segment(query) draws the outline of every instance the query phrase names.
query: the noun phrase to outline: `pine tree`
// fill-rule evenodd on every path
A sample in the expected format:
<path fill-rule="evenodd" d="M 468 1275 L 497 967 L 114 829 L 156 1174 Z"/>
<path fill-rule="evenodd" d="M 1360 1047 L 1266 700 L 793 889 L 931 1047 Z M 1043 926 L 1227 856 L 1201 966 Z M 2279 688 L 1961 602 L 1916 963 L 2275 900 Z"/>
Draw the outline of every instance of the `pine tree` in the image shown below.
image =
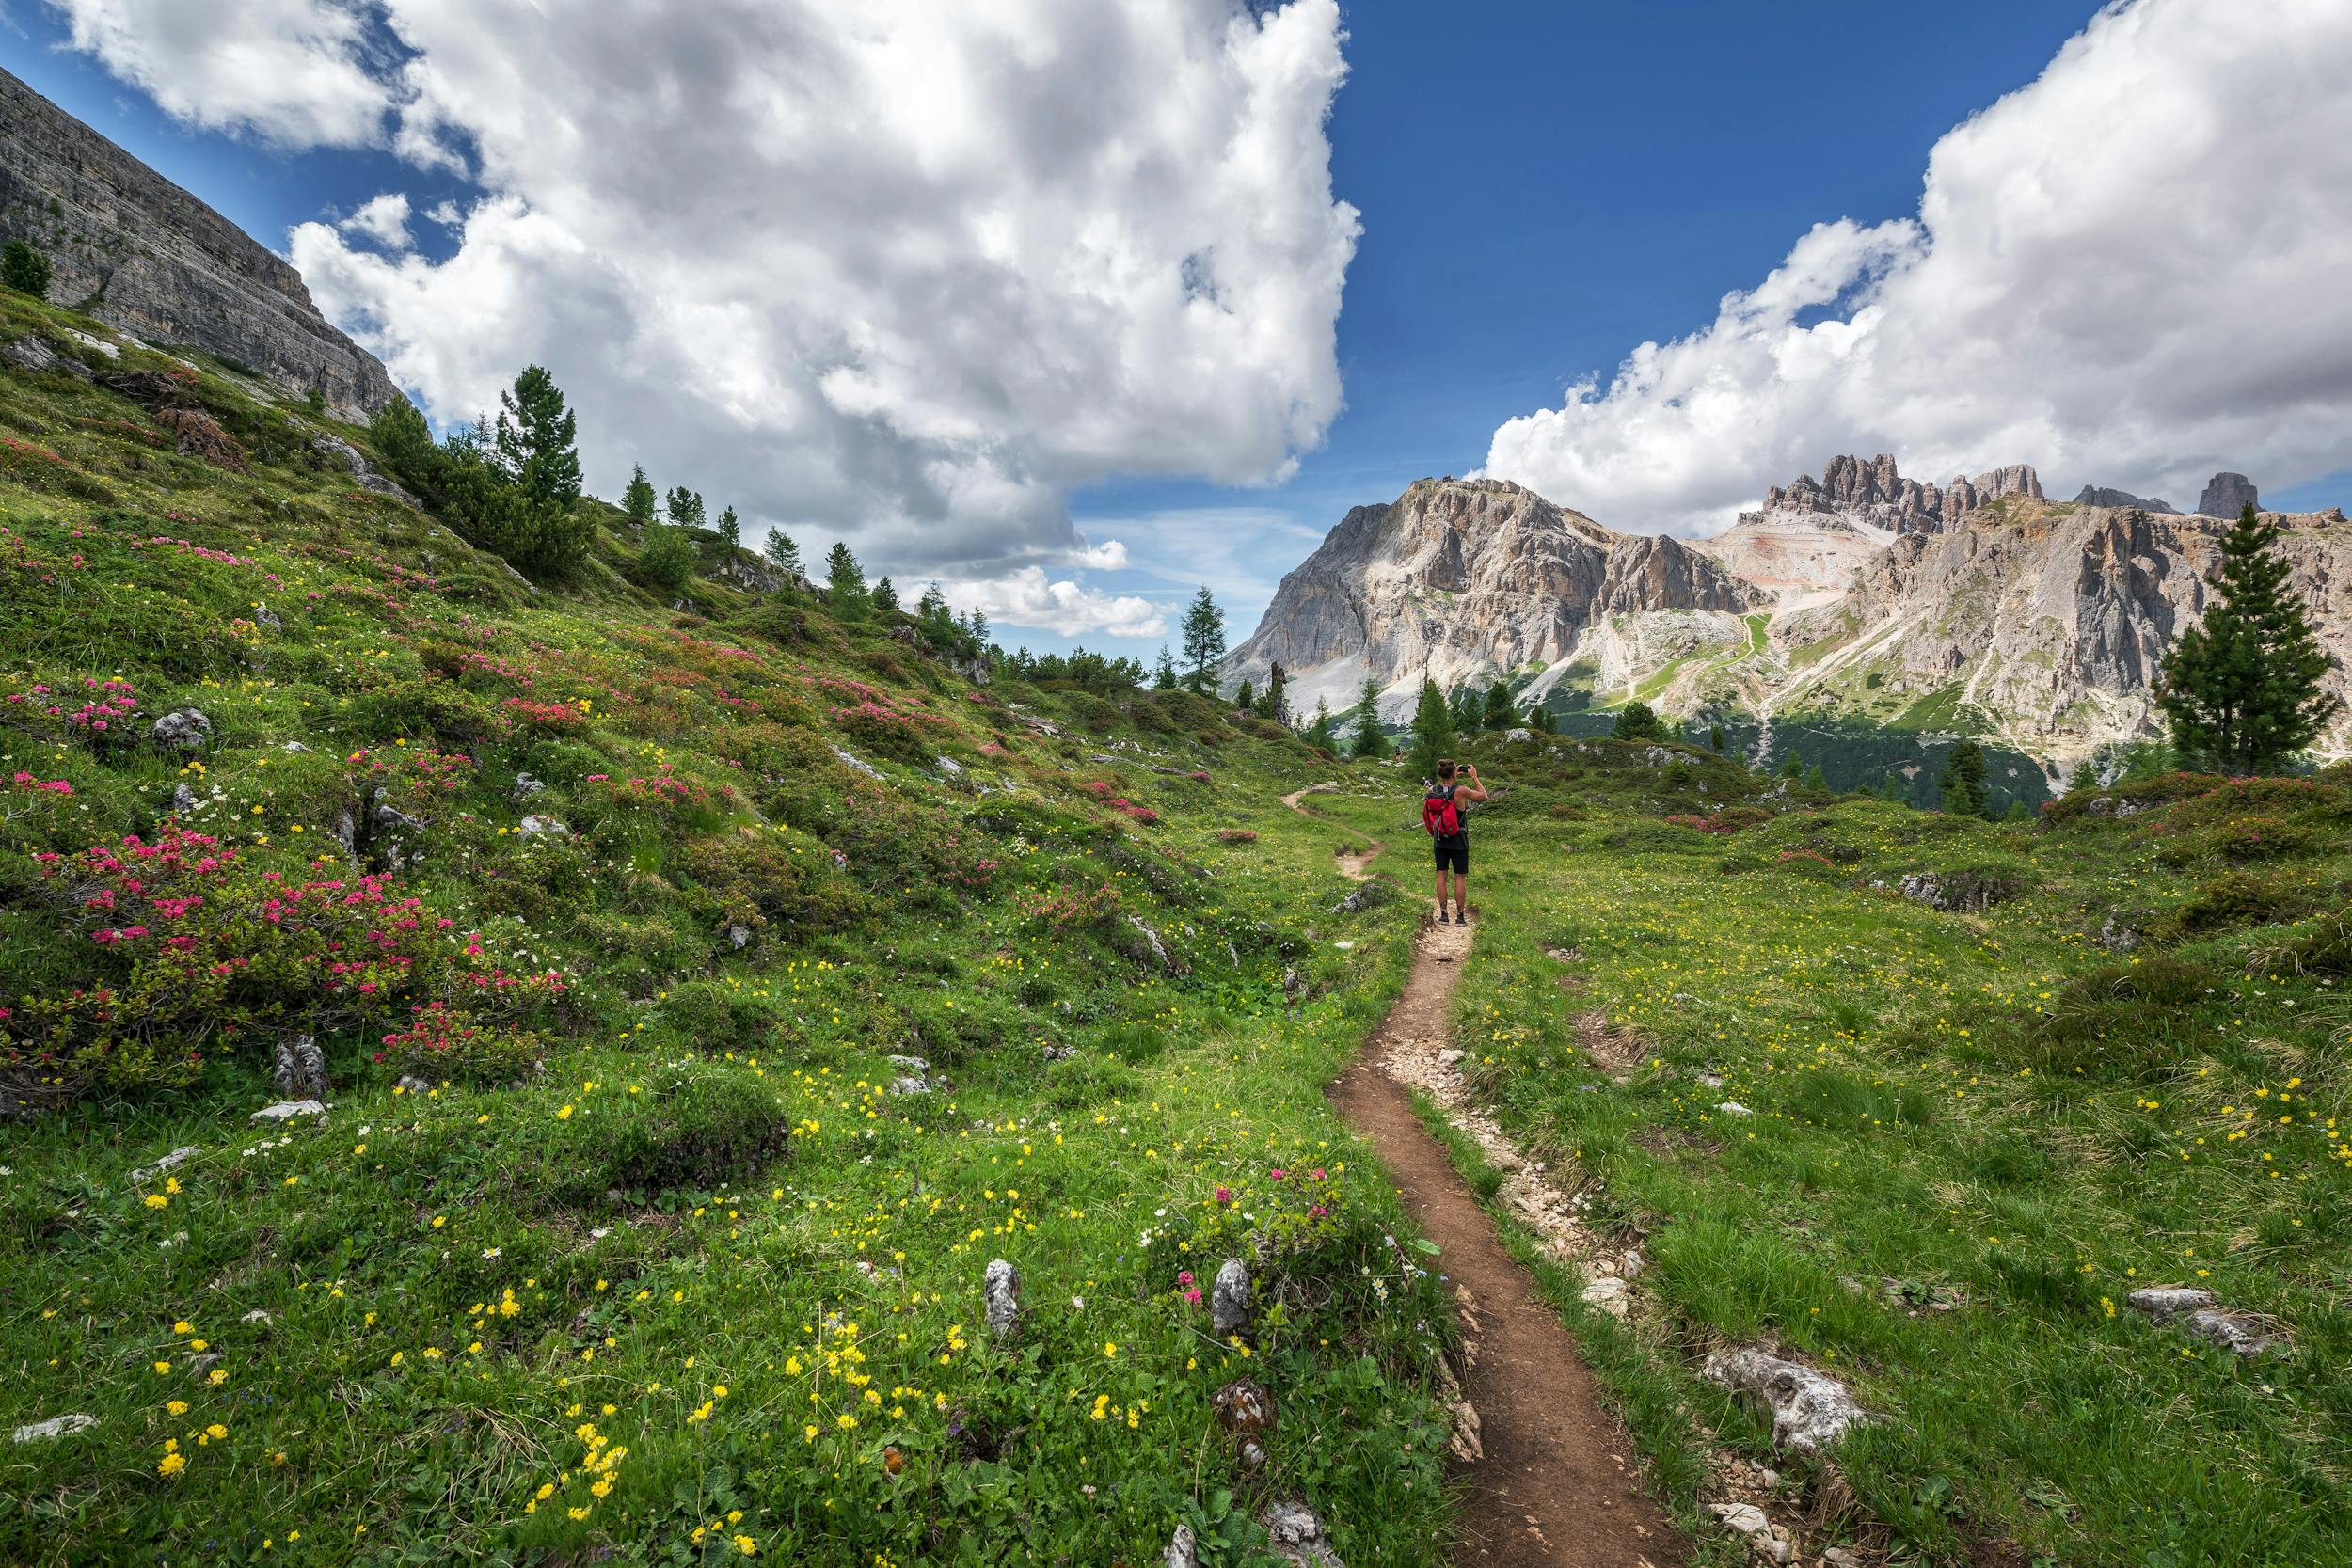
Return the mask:
<path fill-rule="evenodd" d="M 1801 756 L 1792 751 L 1786 757 L 1779 770 L 1779 777 L 1795 782 L 1803 777 L 1804 765 Z"/>
<path fill-rule="evenodd" d="M 582 472 L 575 444 L 577 420 L 547 370 L 532 364 L 518 374 L 512 388 L 501 393 L 494 440 L 498 463 L 510 482 L 531 500 L 556 507 L 568 507 L 580 494 Z"/>
<path fill-rule="evenodd" d="M 1308 744 L 1327 752 L 1337 752 L 1337 741 L 1333 732 L 1335 720 L 1328 707 L 1327 701 L 1318 696 L 1315 715 L 1302 736 Z"/>
<path fill-rule="evenodd" d="M 2222 562 L 2214 581 L 2216 594 L 2200 624 L 2179 634 L 2167 662 L 2157 700 L 2169 727 L 2173 747 L 2185 758 L 2240 774 L 2275 772 L 2310 745 L 2340 704 L 2320 686 L 2332 662 L 2317 640 L 2306 609 L 2289 583 L 2289 568 L 2274 549 L 2281 529 L 2262 519 L 2249 502 L 2221 543 Z"/>
<path fill-rule="evenodd" d="M 730 504 L 723 513 L 716 528 L 723 543 L 730 553 L 740 548 L 741 535 L 739 520 L 734 508 Z"/>
<path fill-rule="evenodd" d="M 1356 726 L 1351 748 L 1353 756 L 1361 759 L 1386 758 L 1390 753 L 1389 742 L 1381 725 L 1378 709 L 1381 688 L 1377 678 L 1368 674 L 1363 683 L 1358 703 L 1350 714 Z"/>
<path fill-rule="evenodd" d="M 935 629 L 943 628 L 953 626 L 952 616 L 940 584 L 934 580 L 928 584 L 918 603 L 916 613 L 919 619 Z"/>
<path fill-rule="evenodd" d="M 1537 705 L 1529 716 L 1533 727 L 1538 734 L 1552 735 L 1557 733 L 1557 721 L 1549 705 Z"/>
<path fill-rule="evenodd" d="M 1981 747 L 1974 741 L 1961 741 L 1948 754 L 1939 781 L 1943 809 L 1949 814 L 1978 816 L 1988 816 L 1990 801 L 1986 784 L 1986 765 Z"/>
<path fill-rule="evenodd" d="M 702 527 L 706 522 L 705 503 L 700 494 L 681 485 L 673 488 L 666 497 L 665 508 L 671 525 L 680 528 Z"/>
<path fill-rule="evenodd" d="M 827 594 L 829 607 L 837 617 L 854 619 L 863 615 L 868 604 L 868 592 L 863 570 L 845 542 L 836 542 L 827 557 Z"/>
<path fill-rule="evenodd" d="M 1179 685 L 1176 668 L 1168 645 L 1164 643 L 1159 651 L 1153 677 L 1153 689 L 1159 690 L 1173 690 Z"/>
<path fill-rule="evenodd" d="M 885 575 L 874 585 L 871 594 L 871 602 L 876 610 L 890 611 L 899 610 L 898 596 L 889 577 Z"/>
<path fill-rule="evenodd" d="M 1467 684 L 1454 690 L 1450 699 L 1450 715 L 1456 736 L 1468 736 L 1477 733 L 1483 712 L 1482 693 Z"/>
<path fill-rule="evenodd" d="M 46 299 L 52 280 L 52 265 L 44 256 L 24 240 L 9 240 L 0 250 L 0 284 L 38 299 Z"/>
<path fill-rule="evenodd" d="M 1512 699 L 1507 681 L 1500 678 L 1486 691 L 1481 721 L 1482 727 L 1488 732 L 1502 732 L 1519 726 L 1519 715 Z"/>
<path fill-rule="evenodd" d="M 1252 683 L 1245 677 L 1241 682 L 1234 700 L 1236 708 L 1241 712 L 1254 714 L 1256 701 Z"/>
<path fill-rule="evenodd" d="M 1723 753 L 1725 743 L 1725 733 L 1723 726 L 1719 721 L 1710 725 L 1708 736 L 1709 751 L 1719 755 Z"/>
<path fill-rule="evenodd" d="M 1629 704 L 1618 712 L 1613 727 L 1612 735 L 1616 739 L 1655 741 L 1664 737 L 1664 726 L 1658 715 L 1645 704 L 1636 701 Z"/>
<path fill-rule="evenodd" d="M 1817 762 L 1810 766 L 1804 776 L 1804 782 L 1807 788 L 1824 792 L 1828 791 L 1829 787 L 1823 768 L 1820 763 Z"/>
<path fill-rule="evenodd" d="M 631 525 L 641 528 L 654 519 L 657 502 L 656 493 L 642 467 L 637 465 L 624 492 L 622 509 Z"/>
<path fill-rule="evenodd" d="M 1413 745 L 1410 762 L 1424 779 L 1434 780 L 1438 762 L 1451 755 L 1457 743 L 1452 708 L 1433 679 L 1424 678 L 1412 724 Z"/>
<path fill-rule="evenodd" d="M 1271 663 L 1268 686 L 1262 710 L 1263 716 L 1287 727 L 1293 722 L 1286 692 L 1288 681 L 1287 673 L 1279 660 Z"/>
<path fill-rule="evenodd" d="M 983 611 L 977 605 L 970 612 L 964 623 L 965 630 L 981 649 L 986 650 L 993 628 Z"/>
<path fill-rule="evenodd" d="M 1180 624 L 1188 688 L 1198 693 L 1206 690 L 1210 670 L 1226 653 L 1225 617 L 1207 586 L 1200 587 Z"/>
<path fill-rule="evenodd" d="M 800 577 L 803 569 L 796 543 L 779 528 L 771 531 L 764 542 L 763 550 L 768 560 L 789 578 Z"/>

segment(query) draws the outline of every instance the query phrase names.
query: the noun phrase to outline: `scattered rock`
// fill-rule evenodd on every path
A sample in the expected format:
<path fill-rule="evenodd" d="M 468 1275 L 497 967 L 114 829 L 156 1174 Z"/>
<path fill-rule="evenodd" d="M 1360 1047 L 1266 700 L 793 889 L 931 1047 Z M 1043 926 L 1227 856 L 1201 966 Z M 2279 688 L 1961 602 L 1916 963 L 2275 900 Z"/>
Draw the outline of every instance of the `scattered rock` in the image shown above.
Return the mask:
<path fill-rule="evenodd" d="M 244 1314 L 240 1319 L 241 1323 L 267 1327 L 272 1327 L 275 1323 L 274 1316 L 264 1308 L 255 1308 Z"/>
<path fill-rule="evenodd" d="M 1824 1568 L 1864 1568 L 1864 1560 L 1852 1550 L 1841 1546 L 1829 1548 L 1823 1555 Z"/>
<path fill-rule="evenodd" d="M 1522 727 L 1515 727 L 1504 731 L 1504 740 L 1514 742 L 1528 742 L 1534 739 L 1533 733 Z"/>
<path fill-rule="evenodd" d="M 405 1074 L 397 1080 L 396 1087 L 402 1092 L 407 1094 L 429 1094 L 433 1087 L 430 1083 L 417 1076 Z"/>
<path fill-rule="evenodd" d="M 830 748 L 835 757 L 845 766 L 869 778 L 880 780 L 884 777 L 876 768 L 841 747 L 835 746 Z"/>
<path fill-rule="evenodd" d="M 1252 1303 L 1251 1280 L 1246 1264 L 1240 1259 L 1228 1259 L 1219 1267 L 1211 1293 L 1210 1309 L 1213 1331 L 1220 1340 L 1246 1331 L 1250 1322 Z"/>
<path fill-rule="evenodd" d="M 311 754 L 312 749 L 298 740 L 289 739 L 280 744 L 279 749 L 282 753 L 290 755 Z"/>
<path fill-rule="evenodd" d="M 1138 916 L 1131 913 L 1126 916 L 1127 923 L 1141 939 L 1141 947 L 1129 955 L 1140 961 L 1146 952 L 1164 973 L 1172 975 L 1182 973 L 1182 968 L 1170 954 L 1159 933 Z"/>
<path fill-rule="evenodd" d="M 100 1425 L 96 1418 L 81 1413 L 72 1413 L 15 1428 L 12 1440 L 19 1445 L 57 1439 Z"/>
<path fill-rule="evenodd" d="M 1466 1058 L 1467 1053 L 1460 1049 L 1449 1047 L 1441 1050 L 1438 1053 L 1438 1060 L 1443 1066 L 1454 1069 Z"/>
<path fill-rule="evenodd" d="M 934 768 L 946 778 L 951 780 L 962 779 L 967 770 L 953 759 L 943 755 L 934 759 Z"/>
<path fill-rule="evenodd" d="M 917 1096 L 930 1093 L 934 1086 L 929 1076 L 930 1065 L 928 1059 L 914 1055 L 895 1054 L 886 1058 L 899 1072 L 892 1085 L 893 1092 L 905 1096 Z"/>
<path fill-rule="evenodd" d="M 518 832 L 525 840 L 544 837 L 560 840 L 568 839 L 572 832 L 565 823 L 549 816 L 534 814 L 524 816 L 518 826 Z"/>
<path fill-rule="evenodd" d="M 1617 1318 L 1626 1318 L 1630 1307 L 1632 1291 L 1629 1281 L 1621 1276 L 1609 1275 L 1595 1279 L 1582 1290 L 1580 1296 L 1583 1302 Z"/>
<path fill-rule="evenodd" d="M 985 1322 L 993 1337 L 1000 1342 L 1009 1341 L 1018 1334 L 1020 1314 L 1020 1278 L 1016 1267 L 1008 1260 L 997 1259 L 988 1264 L 985 1271 L 983 1291 Z"/>
<path fill-rule="evenodd" d="M 1755 1114 L 1752 1109 L 1739 1102 L 1727 1101 L 1718 1104 L 1715 1108 L 1718 1113 L 1736 1117 L 1748 1117 Z"/>
<path fill-rule="evenodd" d="M 264 603 L 256 603 L 252 618 L 257 626 L 273 629 L 282 629 L 282 619 Z"/>
<path fill-rule="evenodd" d="M 2141 936 L 2137 930 L 2122 923 L 2117 914 L 2110 911 L 2094 939 L 2100 946 L 2111 952 L 2127 954 L 2134 951 L 2140 945 Z"/>
<path fill-rule="evenodd" d="M 29 335 L 0 346 L 0 359 L 19 369 L 35 372 L 53 372 L 71 375 L 85 381 L 94 379 L 94 372 L 77 359 L 58 354 L 38 337 Z"/>
<path fill-rule="evenodd" d="M 1710 1504 L 1708 1509 L 1729 1529 L 1743 1536 L 1769 1533 L 1771 1523 L 1769 1516 L 1760 1509 L 1748 1503 L 1718 1504 Z"/>
<path fill-rule="evenodd" d="M 326 1115 L 326 1106 L 315 1098 L 283 1101 L 272 1104 L 251 1114 L 249 1121 L 283 1123 L 299 1117 L 314 1117 L 324 1118 Z"/>
<path fill-rule="evenodd" d="M 1179 1524 L 1163 1554 L 1164 1568 L 1198 1568 L 1197 1541 L 1195 1533 L 1188 1525 Z"/>
<path fill-rule="evenodd" d="M 400 485 L 374 469 L 356 448 L 332 434 L 322 432 L 312 437 L 311 448 L 325 462 L 348 473 L 359 488 L 373 493 L 389 496 L 412 505 L 417 505 L 415 499 Z"/>
<path fill-rule="evenodd" d="M 1212 1400 L 1221 1428 L 1234 1439 L 1238 1455 L 1245 1466 L 1255 1467 L 1263 1465 L 1266 1456 L 1261 1438 L 1277 1425 L 1278 1410 L 1272 1393 L 1251 1379 L 1242 1377 L 1217 1389 Z"/>
<path fill-rule="evenodd" d="M 200 1151 L 198 1146 L 182 1146 L 174 1148 L 162 1157 L 152 1165 L 133 1170 L 128 1179 L 132 1184 L 142 1184 L 175 1168 L 199 1155 Z"/>
<path fill-rule="evenodd" d="M 2146 1316 L 2153 1323 L 2161 1325 L 2195 1310 L 2213 1306 L 2216 1298 L 2211 1291 L 2202 1288 L 2166 1285 L 2134 1290 L 2126 1295 L 2126 1305 Z"/>
<path fill-rule="evenodd" d="M 169 808 L 172 813 L 183 816 L 192 814 L 199 803 L 198 795 L 188 784 L 183 782 L 175 784 L 170 800 Z"/>
<path fill-rule="evenodd" d="M 117 344 L 73 327 L 64 327 L 65 333 L 76 342 L 100 354 L 109 359 L 119 359 L 121 348 Z"/>
<path fill-rule="evenodd" d="M 1343 1561 L 1330 1544 L 1315 1513 L 1299 1502 L 1277 1501 L 1265 1509 L 1258 1520 L 1270 1535 L 1275 1554 L 1299 1568 L 1343 1568 Z"/>
<path fill-rule="evenodd" d="M 2142 803 L 2135 800 L 2110 796 L 2093 798 L 2084 808 L 2086 817 L 2111 819 L 2122 819 L 2136 816 L 2145 809 Z"/>
<path fill-rule="evenodd" d="M 214 731 L 209 718 L 199 708 L 190 707 L 172 711 L 157 719 L 151 729 L 151 740 L 162 749 L 194 752 L 202 750 L 211 740 Z"/>
<path fill-rule="evenodd" d="M 2157 1326 L 2177 1323 L 2188 1332 L 2244 1357 L 2256 1357 L 2291 1346 L 2291 1339 L 2273 1321 L 2254 1313 L 2217 1306 L 2211 1291 L 2197 1287 L 2159 1286 L 2134 1291 L 2127 1295 L 2126 1304 Z"/>
<path fill-rule="evenodd" d="M 1872 1419 L 1843 1384 L 1809 1368 L 1776 1357 L 1758 1348 L 1715 1352 L 1702 1366 L 1702 1375 L 1764 1407 L 1772 1418 L 1772 1443 L 1777 1449 L 1818 1455 L 1851 1428 Z"/>
<path fill-rule="evenodd" d="M 733 947 L 739 951 L 750 943 L 753 934 L 749 927 L 739 925 L 728 926 L 726 934 Z"/>
<path fill-rule="evenodd" d="M 1947 912 L 1979 912 L 2014 895 L 2020 889 L 2015 879 L 1981 871 L 1959 871 L 1947 873 L 1909 873 L 1901 878 L 1897 888 L 1904 897 Z"/>
<path fill-rule="evenodd" d="M 279 1038 L 275 1047 L 273 1082 L 277 1092 L 290 1101 L 319 1099 L 330 1090 L 323 1051 L 312 1035 L 304 1034 Z"/>
<path fill-rule="evenodd" d="M 547 786 L 544 782 L 526 772 L 518 772 L 510 789 L 510 797 L 517 805 L 544 791 Z"/>

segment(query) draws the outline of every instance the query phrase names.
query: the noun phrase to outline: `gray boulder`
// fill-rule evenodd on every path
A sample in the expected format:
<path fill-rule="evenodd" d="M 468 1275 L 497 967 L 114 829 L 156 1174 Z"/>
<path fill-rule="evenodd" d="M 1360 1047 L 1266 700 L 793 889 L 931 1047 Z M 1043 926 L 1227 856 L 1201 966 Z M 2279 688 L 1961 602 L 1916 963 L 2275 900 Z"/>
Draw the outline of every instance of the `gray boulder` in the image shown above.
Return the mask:
<path fill-rule="evenodd" d="M 518 772 L 510 790 L 510 798 L 518 804 L 540 793 L 547 787 L 545 784 L 528 772 Z"/>
<path fill-rule="evenodd" d="M 202 711 L 194 707 L 172 710 L 154 721 L 150 737 L 158 748 L 186 752 L 201 751 L 210 741 L 214 733 L 212 722 Z"/>
<path fill-rule="evenodd" d="M 77 359 L 58 354 L 38 337 L 28 335 L 0 346 L 0 361 L 21 370 L 36 372 L 53 372 L 67 374 L 87 381 L 94 378 L 94 372 Z"/>
<path fill-rule="evenodd" d="M 1210 1297 L 1210 1310 L 1213 1330 L 1219 1340 L 1245 1332 L 1249 1325 L 1252 1307 L 1251 1280 L 1246 1264 L 1240 1259 L 1228 1259 L 1218 1269 Z"/>
<path fill-rule="evenodd" d="M 281 1038 L 276 1043 L 273 1080 L 277 1093 L 289 1100 L 318 1100 L 330 1090 L 323 1051 L 312 1035 L 303 1034 Z"/>
<path fill-rule="evenodd" d="M 2238 1309 L 2217 1306 L 2213 1292 L 2201 1287 L 2159 1286 L 2138 1289 L 2126 1295 L 2126 1305 L 2158 1326 L 2176 1323 L 2190 1333 L 2244 1357 L 2256 1357 L 2290 1347 L 2290 1338 L 2266 1318 Z"/>
<path fill-rule="evenodd" d="M 310 1117 L 325 1118 L 327 1107 L 318 1099 L 303 1099 L 274 1103 L 252 1114 L 249 1119 L 254 1122 L 284 1123 L 298 1117 Z"/>
<path fill-rule="evenodd" d="M 520 821 L 518 832 L 521 837 L 528 840 L 545 837 L 557 840 L 567 839 L 572 835 L 568 826 L 560 820 L 548 815 L 526 815 Z"/>
<path fill-rule="evenodd" d="M 164 1155 L 152 1165 L 133 1170 L 128 1179 L 132 1184 L 142 1184 L 168 1172 L 199 1155 L 201 1151 L 198 1146 L 179 1146 Z"/>
<path fill-rule="evenodd" d="M 1020 1276 L 1014 1265 L 1007 1259 L 998 1259 L 991 1260 L 985 1270 L 983 1287 L 984 1320 L 993 1338 L 1001 1342 L 1009 1341 L 1018 1334 L 1020 1323 Z"/>
<path fill-rule="evenodd" d="M 1702 1376 L 1740 1395 L 1747 1402 L 1771 1416 L 1774 1449 L 1811 1455 L 1822 1452 L 1846 1432 L 1873 1419 L 1843 1384 L 1810 1368 L 1774 1356 L 1757 1347 L 1717 1352 L 1702 1364 Z"/>
<path fill-rule="evenodd" d="M 81 1413 L 72 1413 L 17 1427 L 13 1432 L 13 1441 L 20 1445 L 57 1439 L 100 1425 L 96 1418 Z"/>
<path fill-rule="evenodd" d="M 1276 1554 L 1298 1568 L 1343 1568 L 1343 1561 L 1330 1544 L 1316 1514 L 1303 1504 L 1287 1500 L 1270 1504 L 1260 1516 L 1259 1523 L 1266 1529 Z"/>

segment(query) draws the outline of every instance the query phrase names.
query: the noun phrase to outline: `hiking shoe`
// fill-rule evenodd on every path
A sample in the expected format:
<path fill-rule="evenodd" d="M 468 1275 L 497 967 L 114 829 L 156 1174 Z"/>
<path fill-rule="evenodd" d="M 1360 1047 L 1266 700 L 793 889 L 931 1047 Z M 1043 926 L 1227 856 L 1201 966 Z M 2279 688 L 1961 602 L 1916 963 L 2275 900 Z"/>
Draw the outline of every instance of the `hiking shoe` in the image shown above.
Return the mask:
<path fill-rule="evenodd" d="M 1454 922 L 1458 926 L 1467 926 L 1468 923 L 1466 913 L 1457 908 Z"/>

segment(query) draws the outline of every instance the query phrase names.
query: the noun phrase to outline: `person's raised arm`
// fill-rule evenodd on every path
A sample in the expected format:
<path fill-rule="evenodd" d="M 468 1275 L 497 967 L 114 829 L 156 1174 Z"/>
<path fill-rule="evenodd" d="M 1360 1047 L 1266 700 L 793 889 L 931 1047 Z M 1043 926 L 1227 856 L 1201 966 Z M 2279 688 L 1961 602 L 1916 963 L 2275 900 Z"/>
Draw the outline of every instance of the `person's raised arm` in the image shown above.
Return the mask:
<path fill-rule="evenodd" d="M 1465 794 L 1470 800 L 1483 802 L 1488 800 L 1488 795 L 1484 787 L 1474 765 L 1466 765 L 1469 777 L 1469 784 L 1460 793 Z"/>

